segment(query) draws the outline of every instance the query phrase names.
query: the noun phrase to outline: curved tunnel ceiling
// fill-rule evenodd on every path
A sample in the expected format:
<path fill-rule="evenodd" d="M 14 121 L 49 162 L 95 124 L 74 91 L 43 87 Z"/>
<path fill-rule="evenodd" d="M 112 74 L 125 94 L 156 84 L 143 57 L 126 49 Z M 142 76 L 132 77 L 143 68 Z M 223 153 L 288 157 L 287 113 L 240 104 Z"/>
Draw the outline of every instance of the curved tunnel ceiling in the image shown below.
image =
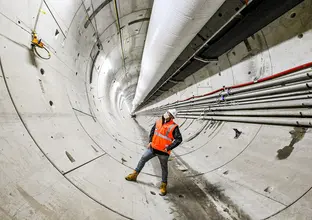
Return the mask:
<path fill-rule="evenodd" d="M 165 197 L 157 196 L 161 173 L 157 158 L 147 163 L 136 184 L 127 182 L 123 178 L 135 168 L 147 144 L 149 130 L 155 121 L 156 117 L 139 115 L 132 119 L 130 114 L 139 78 L 143 53 L 153 4 L 153 0 L 125 0 L 119 1 L 107 0 L 62 1 L 46 0 L 14 0 L 10 2 L 0 0 L 0 204 L 0 220 L 23 219 L 40 220 L 45 219 L 82 219 L 180 219 L 308 219 L 312 216 L 311 203 L 311 128 L 230 122 L 219 120 L 201 120 L 190 118 L 177 118 L 184 141 L 174 152 L 169 162 L 169 194 Z M 268 76 L 303 63 L 311 62 L 312 16 L 312 0 L 306 0 L 266 27 L 249 40 L 250 48 L 241 43 L 219 58 L 218 66 L 211 63 L 158 98 L 149 108 L 157 107 L 222 87 L 251 81 L 257 77 Z M 49 55 L 38 47 L 38 54 L 34 53 L 31 43 L 33 30 L 51 54 L 51 58 L 47 60 L 41 58 Z M 304 70 L 308 78 L 312 68 Z M 237 137 L 235 129 L 241 132 Z M 251 54 L 250 49 L 258 53 Z"/>

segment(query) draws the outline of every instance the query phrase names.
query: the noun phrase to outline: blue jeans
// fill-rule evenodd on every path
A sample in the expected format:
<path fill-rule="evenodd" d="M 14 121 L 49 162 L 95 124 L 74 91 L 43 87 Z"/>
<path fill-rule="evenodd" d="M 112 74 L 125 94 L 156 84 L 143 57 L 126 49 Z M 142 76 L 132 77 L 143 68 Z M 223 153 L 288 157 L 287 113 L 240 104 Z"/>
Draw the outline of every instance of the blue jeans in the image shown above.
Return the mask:
<path fill-rule="evenodd" d="M 169 155 L 162 155 L 156 154 L 154 153 L 152 148 L 148 148 L 142 156 L 138 164 L 136 169 L 135 170 L 139 173 L 143 168 L 146 162 L 155 157 L 156 156 L 157 156 L 160 162 L 161 167 L 162 171 L 162 182 L 167 183 L 168 173 L 168 163 Z"/>

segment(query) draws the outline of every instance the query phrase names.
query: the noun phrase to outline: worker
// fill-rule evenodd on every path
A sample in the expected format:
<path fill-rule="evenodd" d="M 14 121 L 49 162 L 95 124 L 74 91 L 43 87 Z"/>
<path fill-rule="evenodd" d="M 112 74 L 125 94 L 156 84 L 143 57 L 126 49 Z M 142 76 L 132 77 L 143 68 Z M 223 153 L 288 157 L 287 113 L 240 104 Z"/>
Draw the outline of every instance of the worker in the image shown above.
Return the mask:
<path fill-rule="evenodd" d="M 160 195 L 164 196 L 167 192 L 168 165 L 168 161 L 171 151 L 179 145 L 182 141 L 182 136 L 178 126 L 173 120 L 175 117 L 177 112 L 176 109 L 170 109 L 164 113 L 162 117 L 158 120 L 156 122 L 152 128 L 150 133 L 149 140 L 149 144 L 147 145 L 147 149 L 141 158 L 134 172 L 125 177 L 126 180 L 131 181 L 136 181 L 139 174 L 143 168 L 146 162 L 153 158 L 153 157 L 157 156 L 160 162 L 161 167 L 162 171 L 162 182 L 160 188 Z"/>

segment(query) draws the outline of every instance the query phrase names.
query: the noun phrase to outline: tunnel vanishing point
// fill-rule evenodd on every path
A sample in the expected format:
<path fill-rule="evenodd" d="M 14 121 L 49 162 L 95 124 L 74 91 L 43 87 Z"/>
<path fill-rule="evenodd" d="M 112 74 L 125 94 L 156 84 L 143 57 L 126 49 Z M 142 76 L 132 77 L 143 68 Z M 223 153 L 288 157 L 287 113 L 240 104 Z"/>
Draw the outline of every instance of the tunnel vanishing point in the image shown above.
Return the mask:
<path fill-rule="evenodd" d="M 312 219 L 312 98 L 312 0 L 66 0 L 0 0 L 0 220 L 122 220 L 126 219 L 143 220 L 248 220 L 308 220 Z M 124 177 L 134 169 L 146 148 L 151 127 L 169 109 L 177 109 L 175 121 L 179 126 L 184 140 L 170 155 L 169 163 L 168 195 L 158 196 L 162 170 L 156 157 L 148 162 L 135 182 L 126 182 Z"/>

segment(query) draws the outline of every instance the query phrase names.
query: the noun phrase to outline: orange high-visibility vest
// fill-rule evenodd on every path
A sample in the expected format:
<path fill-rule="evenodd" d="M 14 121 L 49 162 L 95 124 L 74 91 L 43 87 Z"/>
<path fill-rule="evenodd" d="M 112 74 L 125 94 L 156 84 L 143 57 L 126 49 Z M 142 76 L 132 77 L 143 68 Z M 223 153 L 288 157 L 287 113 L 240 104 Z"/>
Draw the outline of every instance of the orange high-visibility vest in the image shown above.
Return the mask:
<path fill-rule="evenodd" d="M 173 142 L 174 138 L 173 135 L 173 131 L 177 126 L 178 125 L 174 123 L 173 120 L 170 120 L 169 122 L 162 124 L 162 119 L 158 120 L 157 119 L 154 133 L 152 140 L 152 148 L 153 148 L 160 151 L 167 152 L 169 155 L 171 151 L 165 151 L 165 148 L 169 146 Z"/>

